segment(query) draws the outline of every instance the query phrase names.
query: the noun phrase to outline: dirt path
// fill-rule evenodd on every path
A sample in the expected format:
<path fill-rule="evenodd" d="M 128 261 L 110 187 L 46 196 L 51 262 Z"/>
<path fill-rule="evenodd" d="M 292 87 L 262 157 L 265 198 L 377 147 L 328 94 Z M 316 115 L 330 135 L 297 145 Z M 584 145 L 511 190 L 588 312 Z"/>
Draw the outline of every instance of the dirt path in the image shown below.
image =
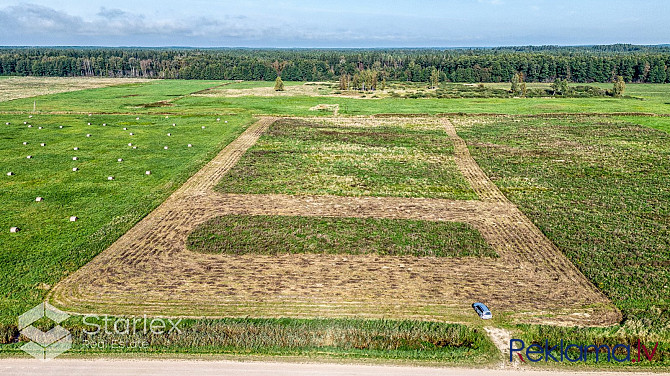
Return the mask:
<path fill-rule="evenodd" d="M 72 311 L 123 314 L 151 313 L 193 316 L 347 316 L 384 317 L 468 321 L 473 316 L 469 304 L 475 300 L 485 301 L 496 311 L 513 313 L 513 320 L 561 324 L 606 325 L 620 321 L 620 313 L 492 183 L 471 157 L 465 143 L 447 119 L 435 125 L 443 127 L 455 144 L 455 162 L 480 197 L 481 201 L 460 201 L 418 198 L 261 195 L 222 194 L 212 191 L 213 187 L 272 123 L 275 118 L 263 118 L 249 128 L 153 212 L 92 261 L 51 290 L 50 301 Z M 475 258 L 393 257 L 373 255 L 217 255 L 194 253 L 186 249 L 185 240 L 189 233 L 204 221 L 228 214 L 395 218 L 466 222 L 477 228 L 498 254 L 499 258 Z M 338 118 L 337 122 L 357 121 Z"/>

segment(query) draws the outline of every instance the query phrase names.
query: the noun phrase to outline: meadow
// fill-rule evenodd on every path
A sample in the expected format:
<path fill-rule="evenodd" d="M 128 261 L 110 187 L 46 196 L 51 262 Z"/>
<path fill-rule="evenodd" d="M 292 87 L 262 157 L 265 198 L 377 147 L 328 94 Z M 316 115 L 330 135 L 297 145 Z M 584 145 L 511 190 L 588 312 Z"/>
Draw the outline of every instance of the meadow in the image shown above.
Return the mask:
<path fill-rule="evenodd" d="M 7 324 L 14 322 L 14 316 L 43 300 L 49 289 L 64 276 L 79 268 L 106 247 L 159 204 L 226 144 L 238 135 L 251 120 L 248 115 L 230 116 L 219 122 L 212 116 L 169 117 L 155 116 L 105 115 L 90 115 L 3 115 L 0 130 L 0 155 L 2 175 L 0 182 L 0 226 L 7 231 L 0 232 L 0 322 Z M 20 233 L 9 233 L 9 227 L 19 227 Z M 75 222 L 69 222 L 72 215 L 80 218 Z M 44 201 L 36 202 L 36 197 L 42 197 Z"/>
<path fill-rule="evenodd" d="M 226 89 L 243 91 L 273 86 L 268 82 L 194 81 L 158 80 L 1 101 L 0 106 L 0 332 L 0 353 L 18 354 L 15 316 L 43 300 L 54 285 L 99 254 L 158 205 L 260 115 L 321 117 L 333 114 L 309 110 L 319 104 L 339 104 L 340 115 L 416 114 L 449 116 L 478 164 L 496 185 L 624 315 L 621 324 L 606 328 L 578 328 L 500 323 L 517 335 L 529 340 L 568 338 L 583 342 L 658 340 L 660 366 L 670 363 L 669 311 L 670 261 L 669 227 L 670 85 L 628 84 L 625 98 L 369 98 L 343 97 L 324 89 L 325 95 L 267 96 L 225 95 Z M 357 129 L 345 130 L 280 120 L 220 183 L 219 192 L 250 193 L 324 194 L 344 196 L 422 196 L 472 200 L 478 198 L 447 161 L 437 167 L 415 158 L 418 154 L 453 155 L 452 146 L 432 130 L 382 128 L 365 135 Z M 495 349 L 478 331 L 479 323 L 451 327 L 418 323 L 325 319 L 321 321 L 222 321 L 204 320 L 188 321 L 192 327 L 237 334 L 241 328 L 281 334 L 255 344 L 188 338 L 176 343 L 156 338 L 151 351 L 312 356 L 323 352 L 332 357 L 365 357 L 465 362 L 472 354 L 478 363 L 496 360 Z M 269 244 L 288 237 L 296 254 L 314 249 L 321 235 L 350 234 L 343 242 L 333 245 L 329 252 L 342 253 L 346 248 L 369 249 L 390 246 L 378 237 L 366 238 L 360 228 L 378 228 L 377 235 L 390 231 L 401 253 L 413 254 L 418 241 L 428 250 L 437 245 L 449 255 L 493 256 L 470 228 L 413 223 L 411 227 L 429 234 L 429 239 L 413 239 L 401 230 L 410 223 L 292 219 L 293 231 L 274 222 L 245 219 L 248 232 L 231 234 L 231 218 L 219 218 L 198 229 L 191 237 L 191 246 L 208 254 L 224 253 L 237 243 L 248 244 L 243 253 L 264 253 L 249 240 L 273 232 Z M 314 175 L 327 174 L 330 168 L 356 175 L 364 184 L 333 184 L 333 179 L 314 180 Z M 425 179 L 418 193 L 389 186 L 398 175 L 409 178 L 404 187 Z M 421 328 L 414 333 L 370 329 L 378 325 L 409 325 Z M 457 231 L 470 249 L 457 242 L 445 246 L 438 233 Z M 324 158 L 323 147 L 336 144 L 342 163 Z M 377 148 L 398 152 L 393 163 L 375 157 Z M 467 337 L 466 346 L 454 339 L 443 349 L 434 344 L 437 338 Z M 342 138 L 367 147 L 357 150 L 345 150 Z M 299 336 L 314 325 L 320 341 Z M 329 325 L 344 341 L 326 342 Z M 370 339 L 353 350 L 347 340 L 353 337 Z M 485 84 L 503 90 L 509 84 Z M 22 229 L 17 233 L 8 232 L 13 225 Z M 456 328 L 460 335 L 446 334 Z M 286 83 L 297 88 L 304 83 Z M 540 88 L 549 84 L 528 84 Z"/>
<path fill-rule="evenodd" d="M 318 253 L 323 254 L 364 254 L 368 253 L 393 256 L 410 255 L 420 257 L 432 256 L 437 257 L 496 257 L 497 255 L 476 230 L 464 223 L 380 219 L 372 218 L 322 218 L 275 216 L 222 216 L 204 223 L 189 235 L 188 247 L 196 252 L 238 254 Z"/>
<path fill-rule="evenodd" d="M 581 341 L 636 343 L 637 339 L 652 341 L 662 340 L 658 355 L 666 362 L 670 356 L 668 325 L 670 314 L 670 203 L 670 134 L 645 126 L 646 120 L 655 118 L 604 118 L 598 117 L 572 118 L 556 119 L 460 119 L 455 121 L 459 132 L 469 144 L 474 158 L 505 195 L 521 208 L 589 280 L 611 299 L 624 314 L 622 325 L 612 329 L 583 331 L 552 328 L 525 329 L 530 340 L 572 338 Z"/>
<path fill-rule="evenodd" d="M 319 194 L 346 196 L 387 196 L 443 198 L 464 200 L 477 199 L 477 195 L 470 187 L 457 169 L 453 159 L 453 145 L 444 131 L 438 128 L 431 129 L 420 124 L 399 123 L 372 127 L 360 125 L 340 127 L 335 124 L 309 122 L 286 118 L 275 123 L 242 158 L 220 182 L 217 188 L 220 192 L 243 193 L 274 193 L 298 195 Z"/>

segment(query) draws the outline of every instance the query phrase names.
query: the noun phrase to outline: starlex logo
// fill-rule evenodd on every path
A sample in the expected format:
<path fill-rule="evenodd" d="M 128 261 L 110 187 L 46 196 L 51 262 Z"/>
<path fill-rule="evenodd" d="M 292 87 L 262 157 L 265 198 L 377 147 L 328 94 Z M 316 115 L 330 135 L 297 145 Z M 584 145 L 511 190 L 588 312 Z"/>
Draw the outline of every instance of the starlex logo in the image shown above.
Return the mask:
<path fill-rule="evenodd" d="M 25 336 L 32 341 L 22 346 L 21 349 L 32 356 L 37 359 L 46 360 L 52 359 L 69 350 L 72 346 L 72 340 L 70 332 L 66 329 L 58 325 L 46 332 L 36 329 L 32 324 L 45 317 L 58 324 L 71 317 L 66 313 L 61 311 L 47 303 L 43 302 L 18 317 L 18 326 L 21 334 Z"/>
<path fill-rule="evenodd" d="M 626 344 L 617 344 L 611 347 L 607 345 L 587 345 L 567 344 L 561 339 L 560 343 L 550 347 L 549 340 L 545 340 L 544 346 L 534 343 L 527 347 L 524 341 L 520 339 L 510 339 L 510 362 L 512 362 L 516 354 L 522 362 L 526 363 L 526 359 L 531 362 L 549 361 L 560 362 L 566 360 L 570 362 L 577 362 L 581 361 L 585 362 L 589 359 L 597 361 L 605 360 L 610 363 L 613 360 L 617 362 L 641 362 L 645 358 L 650 362 L 654 357 L 658 347 L 658 341 L 654 345 L 653 350 L 649 351 L 647 347 L 638 340 L 636 348 Z"/>

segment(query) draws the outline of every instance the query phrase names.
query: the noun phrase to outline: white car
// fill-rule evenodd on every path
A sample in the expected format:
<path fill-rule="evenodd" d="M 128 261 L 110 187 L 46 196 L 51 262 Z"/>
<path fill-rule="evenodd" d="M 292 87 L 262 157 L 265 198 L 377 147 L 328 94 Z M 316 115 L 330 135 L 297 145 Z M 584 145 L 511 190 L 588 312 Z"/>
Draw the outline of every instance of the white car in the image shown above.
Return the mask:
<path fill-rule="evenodd" d="M 477 302 L 472 304 L 472 306 L 475 311 L 480 317 L 482 319 L 491 319 L 492 315 L 488 307 L 482 303 Z"/>

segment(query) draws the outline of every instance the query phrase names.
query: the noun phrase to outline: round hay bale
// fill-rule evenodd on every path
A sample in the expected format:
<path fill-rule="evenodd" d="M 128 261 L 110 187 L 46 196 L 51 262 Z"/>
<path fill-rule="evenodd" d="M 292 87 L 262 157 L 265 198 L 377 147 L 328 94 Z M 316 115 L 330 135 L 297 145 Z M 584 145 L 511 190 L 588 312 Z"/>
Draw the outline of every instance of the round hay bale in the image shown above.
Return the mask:
<path fill-rule="evenodd" d="M 60 127 L 59 125 L 59 129 L 62 129 L 63 128 L 62 124 Z"/>
<path fill-rule="evenodd" d="M 124 127 L 123 129 L 124 131 L 127 130 L 127 127 Z"/>
<path fill-rule="evenodd" d="M 46 143 L 41 143 L 40 146 L 44 147 L 45 145 L 46 147 Z"/>
<path fill-rule="evenodd" d="M 192 144 L 188 144 L 187 147 L 190 147 L 188 148 L 192 147 Z"/>
<path fill-rule="evenodd" d="M 90 122 L 86 124 L 88 124 L 90 127 L 91 123 Z"/>
<path fill-rule="evenodd" d="M 8 122 L 6 122 L 6 125 L 10 125 L 10 123 Z"/>
<path fill-rule="evenodd" d="M 27 145 L 28 143 L 27 142 L 23 142 L 23 145 Z"/>
<path fill-rule="evenodd" d="M 35 201 L 38 202 L 42 202 L 43 200 L 43 198 L 41 197 L 36 197 Z"/>
<path fill-rule="evenodd" d="M 101 125 L 105 126 L 108 124 L 104 123 Z"/>
<path fill-rule="evenodd" d="M 79 218 L 75 216 L 71 216 L 69 219 L 70 222 L 76 222 Z"/>
<path fill-rule="evenodd" d="M 207 127 L 203 126 L 200 128 L 204 129 Z"/>
<path fill-rule="evenodd" d="M 128 146 L 133 146 L 132 143 L 128 143 Z"/>
<path fill-rule="evenodd" d="M 24 121 L 24 125 L 28 123 Z"/>
<path fill-rule="evenodd" d="M 29 114 L 29 118 L 32 118 L 34 116 L 30 115 Z"/>
<path fill-rule="evenodd" d="M 7 173 L 7 176 L 13 176 L 14 174 L 14 173 L 10 171 L 10 172 Z"/>
<path fill-rule="evenodd" d="M 151 171 L 148 170 L 146 171 L 145 172 L 146 175 L 151 175 Z"/>
<path fill-rule="evenodd" d="M 138 117 L 136 117 L 136 120 L 140 120 L 140 118 Z"/>
<path fill-rule="evenodd" d="M 176 126 L 176 123 L 173 123 L 172 125 L 173 127 Z"/>
<path fill-rule="evenodd" d="M 168 146 L 164 146 L 164 150 L 168 150 Z"/>
<path fill-rule="evenodd" d="M 28 128 L 32 128 L 32 125 L 28 125 Z"/>
<path fill-rule="evenodd" d="M 72 149 L 76 151 L 80 149 L 78 147 L 74 147 L 74 148 Z"/>
<path fill-rule="evenodd" d="M 225 121 L 223 122 L 227 124 L 228 122 L 229 121 Z"/>
<path fill-rule="evenodd" d="M 217 122 L 220 121 L 220 118 L 217 118 L 216 120 Z"/>
<path fill-rule="evenodd" d="M 134 149 L 137 149 L 137 147 L 135 146 L 131 147 Z"/>
<path fill-rule="evenodd" d="M 78 159 L 78 157 L 73 157 L 72 159 L 73 161 L 77 161 Z"/>
<path fill-rule="evenodd" d="M 91 134 L 87 134 L 86 137 L 91 137 Z"/>
<path fill-rule="evenodd" d="M 43 127 L 39 126 L 41 127 L 38 127 L 39 130 L 43 129 Z"/>
<path fill-rule="evenodd" d="M 122 158 L 118 158 L 117 161 L 118 162 L 123 162 L 123 159 Z"/>
<path fill-rule="evenodd" d="M 135 134 L 131 132 L 130 131 L 129 135 L 132 136 Z"/>
<path fill-rule="evenodd" d="M 110 181 L 114 180 L 114 177 L 112 176 L 108 176 L 107 180 L 108 179 Z"/>
<path fill-rule="evenodd" d="M 167 136 L 171 136 L 171 133 L 167 133 Z"/>
<path fill-rule="evenodd" d="M 75 168 L 72 168 L 73 173 L 74 172 L 78 171 L 78 168 L 74 167 Z"/>
<path fill-rule="evenodd" d="M 32 159 L 32 155 L 29 155 L 25 158 L 29 159 Z"/>
<path fill-rule="evenodd" d="M 10 233 L 17 233 L 21 230 L 17 227 L 11 227 L 10 229 Z"/>

